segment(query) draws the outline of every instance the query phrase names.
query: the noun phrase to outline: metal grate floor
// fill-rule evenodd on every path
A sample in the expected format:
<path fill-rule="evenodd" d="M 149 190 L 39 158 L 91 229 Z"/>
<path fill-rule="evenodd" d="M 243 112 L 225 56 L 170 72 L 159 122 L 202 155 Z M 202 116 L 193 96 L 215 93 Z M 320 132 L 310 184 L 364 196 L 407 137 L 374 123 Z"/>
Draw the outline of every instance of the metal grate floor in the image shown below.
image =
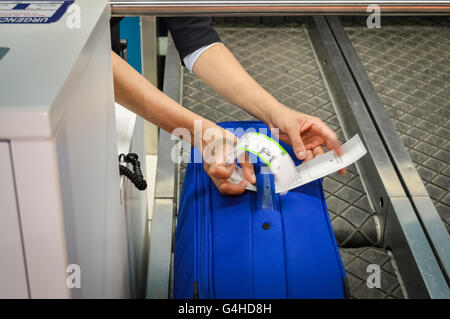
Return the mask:
<path fill-rule="evenodd" d="M 450 40 L 450 19 L 446 17 L 383 17 L 381 21 L 381 29 L 368 29 L 363 18 L 348 18 L 342 19 L 344 27 L 354 46 L 372 82 L 391 117 L 443 221 L 450 233 Z"/>
<path fill-rule="evenodd" d="M 215 25 L 223 41 L 252 76 L 267 90 L 284 104 L 299 111 L 318 116 L 337 132 L 340 139 L 344 140 L 342 131 L 318 67 L 306 33 L 301 22 L 293 22 L 288 24 L 276 25 L 246 24 L 239 23 Z M 355 167 L 351 166 L 345 176 L 333 174 L 324 179 L 324 188 L 330 215 L 337 240 L 340 247 L 340 251 L 349 280 L 350 291 L 355 298 L 403 298 L 399 281 L 393 266 L 394 260 L 386 250 L 366 246 L 377 246 L 378 242 L 374 212 L 371 207 Z M 215 122 L 239 120 L 241 121 L 254 119 L 251 115 L 226 101 L 185 69 L 183 89 L 183 105 L 193 111 Z M 369 263 L 376 263 L 382 268 L 381 281 L 381 289 L 370 289 L 364 284 L 368 274 L 365 269 Z M 183 182 L 185 166 L 181 165 L 180 188 Z"/>

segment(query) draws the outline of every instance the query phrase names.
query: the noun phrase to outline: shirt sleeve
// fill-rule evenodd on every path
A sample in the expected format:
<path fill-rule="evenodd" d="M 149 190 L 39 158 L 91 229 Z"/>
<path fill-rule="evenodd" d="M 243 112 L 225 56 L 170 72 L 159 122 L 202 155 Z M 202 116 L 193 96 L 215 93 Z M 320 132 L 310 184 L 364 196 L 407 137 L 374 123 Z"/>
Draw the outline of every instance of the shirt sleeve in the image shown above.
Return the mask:
<path fill-rule="evenodd" d="M 217 42 L 221 42 L 219 35 L 215 30 L 212 23 L 212 19 L 208 17 L 173 17 L 169 18 L 160 18 L 170 32 L 174 41 L 175 47 L 176 47 L 182 61 L 188 55 L 201 48 Z"/>
<path fill-rule="evenodd" d="M 216 42 L 206 46 L 204 46 L 187 55 L 183 60 L 184 64 L 188 70 L 192 73 L 193 73 L 193 69 L 194 65 L 199 57 L 204 53 L 207 49 L 216 44 L 220 44 L 220 42 Z"/>

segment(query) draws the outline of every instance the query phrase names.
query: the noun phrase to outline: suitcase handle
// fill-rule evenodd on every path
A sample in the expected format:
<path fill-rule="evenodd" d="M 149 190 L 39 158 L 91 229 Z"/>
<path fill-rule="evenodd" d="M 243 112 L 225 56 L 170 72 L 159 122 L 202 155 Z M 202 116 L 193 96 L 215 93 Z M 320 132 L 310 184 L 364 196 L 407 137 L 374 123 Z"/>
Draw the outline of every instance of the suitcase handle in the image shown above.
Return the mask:
<path fill-rule="evenodd" d="M 256 195 L 256 201 L 255 210 L 273 210 L 280 211 L 279 207 L 278 196 L 275 190 L 274 176 L 268 167 L 258 162 L 255 166 L 255 173 L 257 181 L 256 184 L 257 188 Z"/>

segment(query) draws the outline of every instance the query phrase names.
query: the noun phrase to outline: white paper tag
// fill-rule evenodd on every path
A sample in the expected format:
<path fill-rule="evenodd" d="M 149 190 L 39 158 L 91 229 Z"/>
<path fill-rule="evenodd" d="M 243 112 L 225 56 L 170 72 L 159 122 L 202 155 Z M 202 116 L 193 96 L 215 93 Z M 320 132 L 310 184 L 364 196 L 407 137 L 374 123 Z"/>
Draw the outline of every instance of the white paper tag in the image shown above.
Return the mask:
<path fill-rule="evenodd" d="M 276 193 L 283 193 L 300 186 L 337 171 L 355 162 L 367 153 L 367 152 L 358 134 L 354 136 L 342 145 L 343 155 L 338 156 L 334 150 L 330 150 L 324 154 L 302 164 L 296 167 L 289 154 L 274 140 L 264 135 L 256 133 L 248 133 L 241 138 L 236 146 L 237 156 L 242 152 L 247 151 L 253 153 L 262 159 L 270 169 L 275 178 L 275 189 Z M 234 183 L 238 183 L 244 179 L 242 169 L 236 165 L 232 175 L 230 181 Z M 248 184 L 246 188 L 253 191 L 257 191 L 255 185 Z"/>

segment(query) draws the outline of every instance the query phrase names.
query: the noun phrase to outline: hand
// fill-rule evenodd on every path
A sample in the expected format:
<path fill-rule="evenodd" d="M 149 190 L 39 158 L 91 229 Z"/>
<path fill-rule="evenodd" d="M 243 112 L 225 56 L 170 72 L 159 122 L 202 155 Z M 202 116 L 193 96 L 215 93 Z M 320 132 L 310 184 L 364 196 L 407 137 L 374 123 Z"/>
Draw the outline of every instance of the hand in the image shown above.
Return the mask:
<path fill-rule="evenodd" d="M 298 159 L 306 161 L 310 160 L 324 153 L 323 144 L 329 150 L 334 150 L 338 156 L 342 156 L 342 149 L 336 133 L 317 117 L 311 116 L 291 109 L 281 104 L 281 107 L 277 108 L 273 115 L 269 117 L 268 124 L 271 129 L 279 128 L 279 139 L 288 144 L 291 144 Z M 345 174 L 345 168 L 338 171 L 341 175 Z"/>
<path fill-rule="evenodd" d="M 220 193 L 230 195 L 238 195 L 244 193 L 248 182 L 255 184 L 256 180 L 253 164 L 250 161 L 247 155 L 239 159 L 245 179 L 238 184 L 233 183 L 229 181 L 236 164 L 234 163 L 226 163 L 226 155 L 237 142 L 236 136 L 230 132 L 217 126 L 215 132 L 211 138 L 207 137 L 202 139 L 202 154 L 204 161 L 204 169 L 216 186 Z"/>

